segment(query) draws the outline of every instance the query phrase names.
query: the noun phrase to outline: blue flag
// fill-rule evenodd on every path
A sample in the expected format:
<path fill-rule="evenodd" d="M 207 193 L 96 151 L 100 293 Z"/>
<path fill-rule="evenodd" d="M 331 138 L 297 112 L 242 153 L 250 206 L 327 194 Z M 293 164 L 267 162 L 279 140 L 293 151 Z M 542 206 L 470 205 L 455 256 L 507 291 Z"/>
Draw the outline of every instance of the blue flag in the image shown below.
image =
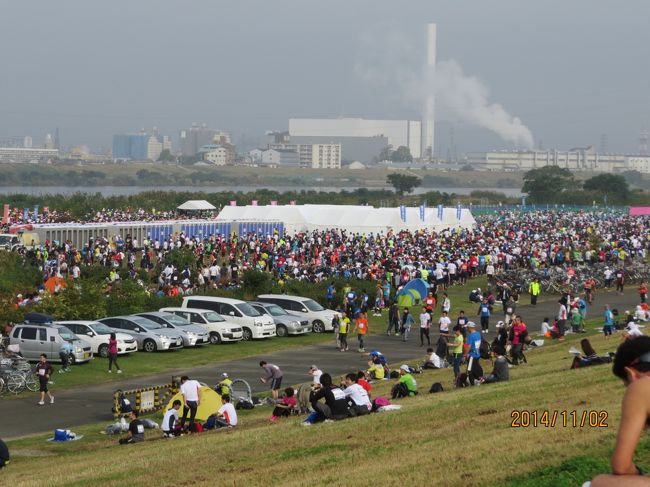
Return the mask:
<path fill-rule="evenodd" d="M 425 209 L 426 207 L 424 203 L 420 206 L 419 211 L 420 219 L 423 223 L 425 220 Z"/>
<path fill-rule="evenodd" d="M 460 221 L 461 219 L 462 207 L 460 203 L 457 206 L 457 220 Z"/>
<path fill-rule="evenodd" d="M 39 205 L 35 205 L 34 208 L 33 218 L 36 220 L 38 219 L 39 209 Z"/>
<path fill-rule="evenodd" d="M 23 220 L 26 222 L 29 218 L 29 208 L 24 208 L 23 213 Z"/>
<path fill-rule="evenodd" d="M 443 206 L 444 205 L 440 204 L 438 206 L 438 219 L 442 220 L 443 218 Z"/>
<path fill-rule="evenodd" d="M 402 205 L 398 208 L 400 208 L 400 217 L 402 221 L 406 222 L 406 206 Z"/>

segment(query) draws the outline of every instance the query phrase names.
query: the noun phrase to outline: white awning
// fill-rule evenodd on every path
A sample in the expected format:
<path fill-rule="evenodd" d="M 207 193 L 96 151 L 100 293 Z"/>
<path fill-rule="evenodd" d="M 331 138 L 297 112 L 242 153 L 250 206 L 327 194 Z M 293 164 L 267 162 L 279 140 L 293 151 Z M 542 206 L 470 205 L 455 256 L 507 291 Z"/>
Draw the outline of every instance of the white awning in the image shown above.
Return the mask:
<path fill-rule="evenodd" d="M 200 210 L 214 210 L 217 208 L 205 200 L 190 200 L 177 207 L 178 210 L 202 211 Z"/>

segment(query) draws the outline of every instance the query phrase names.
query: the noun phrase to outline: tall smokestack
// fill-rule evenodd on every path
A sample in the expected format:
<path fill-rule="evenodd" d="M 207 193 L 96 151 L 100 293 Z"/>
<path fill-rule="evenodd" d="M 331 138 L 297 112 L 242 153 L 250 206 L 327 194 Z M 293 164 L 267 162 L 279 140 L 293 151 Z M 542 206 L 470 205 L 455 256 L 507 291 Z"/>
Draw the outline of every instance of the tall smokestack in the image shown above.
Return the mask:
<path fill-rule="evenodd" d="M 427 62 L 426 69 L 428 73 L 428 83 L 429 92 L 424 101 L 422 127 L 422 147 L 421 156 L 424 160 L 433 158 L 434 150 L 434 113 L 435 103 L 434 94 L 436 55 L 436 24 L 430 23 L 427 27 Z"/>

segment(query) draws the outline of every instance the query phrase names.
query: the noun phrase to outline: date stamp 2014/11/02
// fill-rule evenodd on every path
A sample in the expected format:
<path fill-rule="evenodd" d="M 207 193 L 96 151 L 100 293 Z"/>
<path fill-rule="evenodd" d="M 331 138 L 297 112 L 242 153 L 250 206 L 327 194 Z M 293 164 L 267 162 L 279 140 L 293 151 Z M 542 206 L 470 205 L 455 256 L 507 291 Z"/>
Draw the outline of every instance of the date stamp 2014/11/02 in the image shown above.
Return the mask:
<path fill-rule="evenodd" d="M 573 410 L 568 411 L 566 410 L 513 410 L 511 413 L 511 427 L 516 428 L 542 427 L 551 428 L 557 427 L 570 428 L 608 428 L 608 411 L 588 410 L 581 411 Z"/>

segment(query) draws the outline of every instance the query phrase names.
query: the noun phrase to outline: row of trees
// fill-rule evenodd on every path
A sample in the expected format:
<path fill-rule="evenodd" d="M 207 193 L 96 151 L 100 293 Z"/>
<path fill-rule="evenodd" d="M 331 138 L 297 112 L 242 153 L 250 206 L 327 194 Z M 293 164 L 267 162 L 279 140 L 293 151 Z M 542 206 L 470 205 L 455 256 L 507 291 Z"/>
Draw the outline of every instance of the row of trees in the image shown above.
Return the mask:
<path fill-rule="evenodd" d="M 529 171 L 524 176 L 524 184 L 521 191 L 528 194 L 529 203 L 553 203 L 590 204 L 594 202 L 598 204 L 627 204 L 634 201 L 650 200 L 650 195 L 639 190 L 634 192 L 630 190 L 629 184 L 624 175 L 602 173 L 583 181 L 576 180 L 574 174 L 568 169 L 555 166 L 547 166 Z"/>

